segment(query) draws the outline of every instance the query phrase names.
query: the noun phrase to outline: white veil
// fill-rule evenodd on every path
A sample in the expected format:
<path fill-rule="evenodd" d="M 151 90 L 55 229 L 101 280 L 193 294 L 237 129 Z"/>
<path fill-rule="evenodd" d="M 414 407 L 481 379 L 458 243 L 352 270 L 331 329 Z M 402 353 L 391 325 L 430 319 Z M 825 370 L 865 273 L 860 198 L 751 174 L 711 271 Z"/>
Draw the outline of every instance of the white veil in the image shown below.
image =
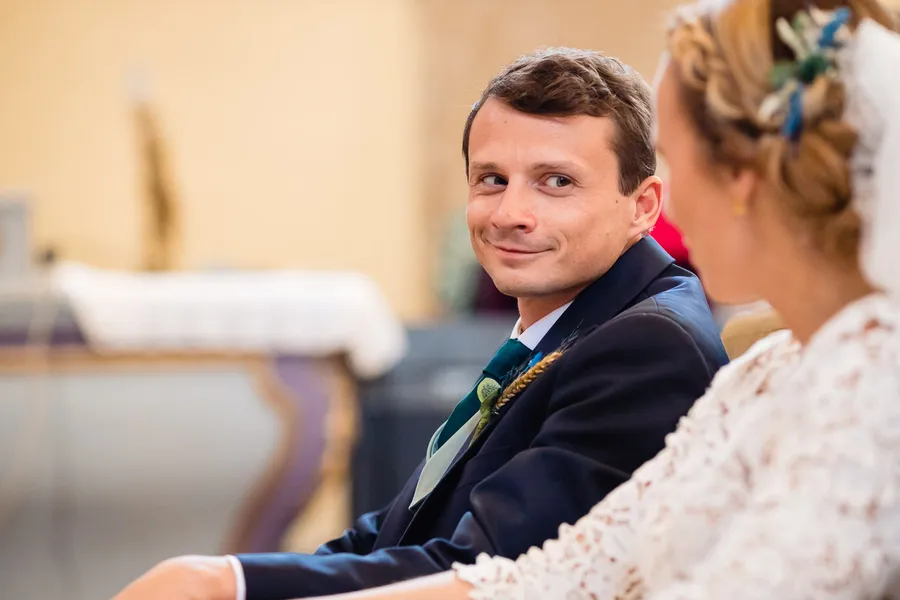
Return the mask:
<path fill-rule="evenodd" d="M 854 200 L 863 225 L 860 260 L 863 272 L 871 284 L 900 298 L 900 36 L 867 18 L 861 22 L 847 47 L 841 53 L 841 75 L 847 96 L 845 119 L 855 127 L 860 136 L 853 156 L 853 184 Z"/>

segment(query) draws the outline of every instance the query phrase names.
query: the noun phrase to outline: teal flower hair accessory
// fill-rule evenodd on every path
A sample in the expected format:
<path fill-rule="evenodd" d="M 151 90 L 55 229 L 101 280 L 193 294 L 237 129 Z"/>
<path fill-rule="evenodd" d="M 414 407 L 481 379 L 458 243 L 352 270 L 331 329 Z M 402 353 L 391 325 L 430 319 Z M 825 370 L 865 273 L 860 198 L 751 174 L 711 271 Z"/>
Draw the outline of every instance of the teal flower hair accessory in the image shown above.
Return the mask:
<path fill-rule="evenodd" d="M 776 31 L 781 41 L 791 49 L 795 60 L 783 60 L 776 63 L 771 72 L 771 84 L 774 91 L 764 99 L 759 111 L 759 119 L 765 123 L 781 118 L 781 134 L 795 143 L 799 140 L 803 127 L 803 94 L 806 87 L 811 85 L 820 77 L 836 77 L 838 68 L 838 52 L 850 38 L 849 23 L 851 13 L 846 7 L 830 11 L 811 8 L 796 14 L 791 23 L 781 17 L 776 23 Z"/>

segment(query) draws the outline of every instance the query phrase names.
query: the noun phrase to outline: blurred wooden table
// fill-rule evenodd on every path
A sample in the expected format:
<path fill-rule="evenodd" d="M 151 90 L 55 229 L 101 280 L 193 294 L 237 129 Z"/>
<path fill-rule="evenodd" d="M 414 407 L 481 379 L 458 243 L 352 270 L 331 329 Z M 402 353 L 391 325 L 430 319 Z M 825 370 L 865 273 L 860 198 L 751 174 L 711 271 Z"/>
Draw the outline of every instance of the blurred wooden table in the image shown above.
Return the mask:
<path fill-rule="evenodd" d="M 132 353 L 98 354 L 87 348 L 65 306 L 55 306 L 53 324 L 42 345 L 27 333 L 36 308 L 20 298 L 0 304 L 0 573 L 5 597 L 62 597 L 91 599 L 108 597 L 155 562 L 175 554 L 286 550 L 309 551 L 349 523 L 349 459 L 355 435 L 356 414 L 355 385 L 340 357 L 318 358 L 220 353 Z"/>

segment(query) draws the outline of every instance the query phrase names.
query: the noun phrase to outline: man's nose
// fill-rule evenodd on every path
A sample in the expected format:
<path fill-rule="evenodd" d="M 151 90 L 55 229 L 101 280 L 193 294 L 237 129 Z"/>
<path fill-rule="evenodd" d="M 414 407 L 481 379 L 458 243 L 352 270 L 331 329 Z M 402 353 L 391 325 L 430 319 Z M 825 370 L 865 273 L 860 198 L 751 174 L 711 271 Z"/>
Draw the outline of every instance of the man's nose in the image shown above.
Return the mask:
<path fill-rule="evenodd" d="M 534 191 L 527 181 L 511 179 L 504 190 L 500 201 L 493 214 L 492 223 L 495 227 L 505 230 L 518 230 L 526 232 L 532 231 L 536 225 L 532 195 Z"/>

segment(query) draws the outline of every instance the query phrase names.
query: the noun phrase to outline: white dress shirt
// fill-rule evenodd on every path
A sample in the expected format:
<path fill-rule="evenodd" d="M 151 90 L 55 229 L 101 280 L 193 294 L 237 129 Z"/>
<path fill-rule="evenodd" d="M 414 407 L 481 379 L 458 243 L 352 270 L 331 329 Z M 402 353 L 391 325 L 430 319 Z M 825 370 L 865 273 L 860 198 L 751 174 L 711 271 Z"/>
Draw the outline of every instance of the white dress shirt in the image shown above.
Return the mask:
<path fill-rule="evenodd" d="M 518 341 L 533 351 L 553 326 L 573 302 L 569 302 L 548 314 L 533 324 L 520 334 L 519 331 L 521 319 L 516 322 L 510 337 L 512 339 L 518 339 Z"/>
<path fill-rule="evenodd" d="M 515 339 L 533 351 L 553 326 L 573 302 L 569 302 L 543 317 L 519 334 L 521 319 L 517 321 L 511 333 L 510 338 Z M 236 580 L 236 600 L 246 600 L 246 581 L 241 563 L 235 556 L 229 555 L 225 557 L 231 566 Z M 477 424 L 478 419 L 473 419 L 457 432 L 454 437 L 463 434 L 466 439 Z"/>

